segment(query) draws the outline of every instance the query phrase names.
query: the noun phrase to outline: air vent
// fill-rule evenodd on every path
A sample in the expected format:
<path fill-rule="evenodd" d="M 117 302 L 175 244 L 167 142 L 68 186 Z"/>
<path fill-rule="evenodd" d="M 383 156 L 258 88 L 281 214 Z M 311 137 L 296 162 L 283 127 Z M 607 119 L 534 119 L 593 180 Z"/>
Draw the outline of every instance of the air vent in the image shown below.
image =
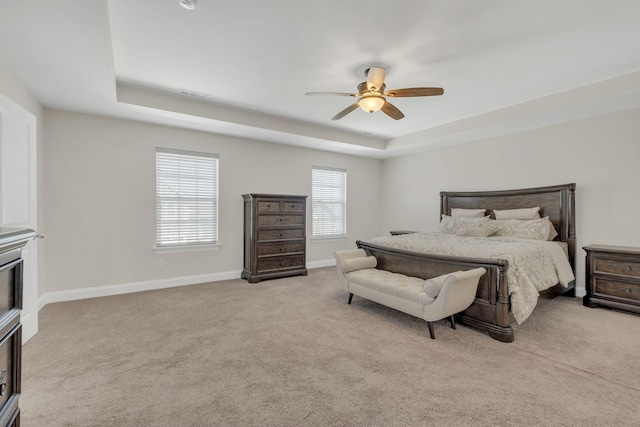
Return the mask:
<path fill-rule="evenodd" d="M 178 89 L 178 93 L 182 95 L 187 96 L 194 98 L 201 99 L 208 99 L 209 95 L 203 93 L 199 93 L 197 92 L 184 89 Z"/>

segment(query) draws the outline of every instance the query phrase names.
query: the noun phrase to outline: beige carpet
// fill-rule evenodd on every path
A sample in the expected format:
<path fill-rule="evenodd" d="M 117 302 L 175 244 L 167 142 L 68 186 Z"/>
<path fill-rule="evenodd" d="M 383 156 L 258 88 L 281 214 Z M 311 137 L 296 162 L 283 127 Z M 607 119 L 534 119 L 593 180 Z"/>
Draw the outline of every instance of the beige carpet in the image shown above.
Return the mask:
<path fill-rule="evenodd" d="M 499 343 L 485 334 L 461 325 L 453 331 L 444 320 L 435 325 L 436 340 L 430 340 L 425 322 L 357 297 L 349 307 L 346 294 L 338 288 L 333 267 L 311 270 L 308 276 L 267 281 L 257 284 L 235 280 L 156 291 L 47 305 L 40 313 L 40 333 L 24 346 L 23 369 L 22 421 L 24 426 L 478 426 L 640 426 L 640 316 L 583 307 L 579 299 L 562 297 L 551 300 L 541 300 L 532 317 L 516 329 L 516 343 Z"/>

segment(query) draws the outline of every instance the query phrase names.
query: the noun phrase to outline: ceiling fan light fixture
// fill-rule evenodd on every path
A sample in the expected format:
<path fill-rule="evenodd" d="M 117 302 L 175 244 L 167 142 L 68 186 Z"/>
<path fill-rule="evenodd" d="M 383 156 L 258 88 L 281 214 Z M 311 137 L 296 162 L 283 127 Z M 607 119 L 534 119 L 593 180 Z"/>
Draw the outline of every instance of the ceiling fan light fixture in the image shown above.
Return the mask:
<path fill-rule="evenodd" d="M 186 9 L 191 10 L 195 9 L 197 6 L 197 0 L 179 0 L 179 5 Z"/>
<path fill-rule="evenodd" d="M 358 105 L 365 111 L 371 113 L 380 110 L 385 103 L 386 102 L 385 98 L 379 95 L 371 95 L 369 96 L 362 96 L 358 101 Z"/>
<path fill-rule="evenodd" d="M 306 95 L 333 95 L 358 97 L 357 101 L 347 107 L 330 119 L 333 120 L 339 120 L 359 107 L 366 112 L 372 113 L 380 110 L 394 120 L 399 120 L 405 117 L 403 113 L 391 103 L 386 100 L 386 97 L 394 98 L 411 97 L 436 96 L 444 94 L 444 88 L 428 87 L 418 87 L 395 89 L 387 92 L 384 80 L 386 74 L 387 66 L 379 65 L 371 65 L 364 69 L 366 81 L 359 83 L 357 87 L 357 93 L 331 92 L 307 92 Z"/>

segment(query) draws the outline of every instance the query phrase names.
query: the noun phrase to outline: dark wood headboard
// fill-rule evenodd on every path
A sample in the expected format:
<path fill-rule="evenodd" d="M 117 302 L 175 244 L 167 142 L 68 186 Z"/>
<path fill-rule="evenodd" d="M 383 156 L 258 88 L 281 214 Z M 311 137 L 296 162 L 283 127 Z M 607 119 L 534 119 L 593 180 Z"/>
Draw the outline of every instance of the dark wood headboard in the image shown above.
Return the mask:
<path fill-rule="evenodd" d="M 570 263 L 575 272 L 575 249 L 576 244 L 575 229 L 575 183 L 562 185 L 512 190 L 461 192 L 452 192 L 444 191 L 440 192 L 441 204 L 440 214 L 450 215 L 452 208 L 476 209 L 481 208 L 486 209 L 487 214 L 495 219 L 494 210 L 525 208 L 540 206 L 540 217 L 548 216 L 558 233 L 556 240 L 567 242 Z"/>

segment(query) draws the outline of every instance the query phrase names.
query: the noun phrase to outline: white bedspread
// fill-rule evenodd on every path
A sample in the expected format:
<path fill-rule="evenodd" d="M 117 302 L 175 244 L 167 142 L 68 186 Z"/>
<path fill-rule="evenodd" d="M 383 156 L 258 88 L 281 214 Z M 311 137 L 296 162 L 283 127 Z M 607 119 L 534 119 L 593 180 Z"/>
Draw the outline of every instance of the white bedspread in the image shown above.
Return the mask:
<path fill-rule="evenodd" d="M 425 253 L 477 258 L 504 259 L 510 263 L 507 271 L 512 315 L 518 323 L 522 323 L 535 308 L 540 291 L 547 289 L 559 283 L 566 287 L 575 277 L 561 246 L 553 242 L 507 237 L 491 237 L 487 238 L 459 236 L 451 234 L 435 233 L 415 233 L 395 236 L 378 237 L 368 240 L 372 244 L 410 251 Z"/>

